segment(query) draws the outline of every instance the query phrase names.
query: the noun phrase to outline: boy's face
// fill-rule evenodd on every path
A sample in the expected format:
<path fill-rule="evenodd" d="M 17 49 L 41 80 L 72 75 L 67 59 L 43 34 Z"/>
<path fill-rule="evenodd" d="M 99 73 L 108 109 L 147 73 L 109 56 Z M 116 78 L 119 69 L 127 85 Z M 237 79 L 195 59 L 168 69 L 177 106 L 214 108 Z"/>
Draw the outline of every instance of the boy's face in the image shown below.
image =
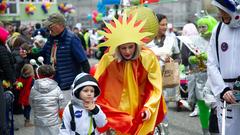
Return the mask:
<path fill-rule="evenodd" d="M 85 102 L 93 102 L 94 96 L 94 87 L 92 86 L 86 86 L 80 91 L 79 95 L 80 99 L 84 101 Z"/>

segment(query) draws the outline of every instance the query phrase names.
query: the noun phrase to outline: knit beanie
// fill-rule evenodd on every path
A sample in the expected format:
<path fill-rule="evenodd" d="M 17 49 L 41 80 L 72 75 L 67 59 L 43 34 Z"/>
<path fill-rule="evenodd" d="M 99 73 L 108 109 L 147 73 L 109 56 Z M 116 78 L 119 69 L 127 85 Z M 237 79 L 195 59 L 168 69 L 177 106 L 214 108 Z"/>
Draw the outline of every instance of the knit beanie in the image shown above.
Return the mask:
<path fill-rule="evenodd" d="M 5 28 L 1 27 L 0 28 L 0 34 L 1 32 L 0 37 L 0 41 L 2 44 L 6 44 L 5 43 L 9 35 L 9 33 Z"/>
<path fill-rule="evenodd" d="M 94 97 L 96 97 L 100 95 L 100 88 L 99 88 L 97 80 L 89 74 L 85 73 L 80 73 L 80 74 L 76 76 L 72 85 L 73 90 L 73 94 L 78 98 L 79 98 L 79 94 L 82 89 L 86 86 L 93 86 L 94 88 Z"/>

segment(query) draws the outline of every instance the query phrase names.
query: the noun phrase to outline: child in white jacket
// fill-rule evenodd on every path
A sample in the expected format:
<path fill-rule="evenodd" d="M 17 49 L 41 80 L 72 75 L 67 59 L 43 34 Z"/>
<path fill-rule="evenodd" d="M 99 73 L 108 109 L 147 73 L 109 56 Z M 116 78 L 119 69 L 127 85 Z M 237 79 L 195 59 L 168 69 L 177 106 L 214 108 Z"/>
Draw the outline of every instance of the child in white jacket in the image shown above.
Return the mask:
<path fill-rule="evenodd" d="M 60 134 L 58 135 L 90 135 L 95 134 L 95 135 L 99 134 L 97 130 L 96 131 L 96 127 L 103 127 L 107 124 L 107 120 L 105 115 L 99 106 L 95 104 L 96 97 L 100 95 L 100 90 L 98 86 L 98 84 L 95 78 L 94 78 L 90 75 L 86 73 L 80 73 L 75 79 L 72 86 L 73 87 L 72 98 L 71 100 L 65 108 L 63 114 L 63 119 L 62 124 L 60 128 Z"/>

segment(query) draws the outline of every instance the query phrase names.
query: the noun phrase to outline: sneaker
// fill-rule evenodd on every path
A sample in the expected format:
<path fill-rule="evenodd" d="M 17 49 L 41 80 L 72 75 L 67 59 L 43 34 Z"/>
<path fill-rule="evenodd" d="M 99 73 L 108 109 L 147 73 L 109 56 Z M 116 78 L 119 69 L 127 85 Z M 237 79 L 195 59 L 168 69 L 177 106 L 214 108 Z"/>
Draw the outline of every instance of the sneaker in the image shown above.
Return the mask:
<path fill-rule="evenodd" d="M 198 108 L 196 106 L 193 112 L 189 114 L 189 117 L 194 117 L 198 116 Z"/>
<path fill-rule="evenodd" d="M 190 111 L 192 110 L 192 108 L 186 100 L 182 100 L 182 98 L 179 102 L 183 105 L 182 106 Z"/>

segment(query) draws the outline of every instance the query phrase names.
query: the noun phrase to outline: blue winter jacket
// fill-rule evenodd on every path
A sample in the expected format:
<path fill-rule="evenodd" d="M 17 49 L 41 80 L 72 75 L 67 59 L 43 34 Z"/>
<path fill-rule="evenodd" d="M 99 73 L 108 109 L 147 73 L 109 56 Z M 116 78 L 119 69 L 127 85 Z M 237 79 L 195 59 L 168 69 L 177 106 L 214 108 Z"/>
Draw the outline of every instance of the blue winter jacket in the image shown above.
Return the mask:
<path fill-rule="evenodd" d="M 51 53 L 52 47 L 55 41 L 57 41 L 57 49 L 56 58 L 55 71 L 56 69 L 55 79 L 58 83 L 61 89 L 65 90 L 69 89 L 73 81 L 77 74 L 81 73 L 81 63 L 88 61 L 80 40 L 74 33 L 67 29 L 65 29 L 62 33 L 61 35 L 57 36 L 57 38 L 55 37 L 50 36 L 47 41 L 40 53 L 40 55 L 44 57 L 44 63 L 47 64 L 52 64 L 50 60 L 51 60 Z"/>

